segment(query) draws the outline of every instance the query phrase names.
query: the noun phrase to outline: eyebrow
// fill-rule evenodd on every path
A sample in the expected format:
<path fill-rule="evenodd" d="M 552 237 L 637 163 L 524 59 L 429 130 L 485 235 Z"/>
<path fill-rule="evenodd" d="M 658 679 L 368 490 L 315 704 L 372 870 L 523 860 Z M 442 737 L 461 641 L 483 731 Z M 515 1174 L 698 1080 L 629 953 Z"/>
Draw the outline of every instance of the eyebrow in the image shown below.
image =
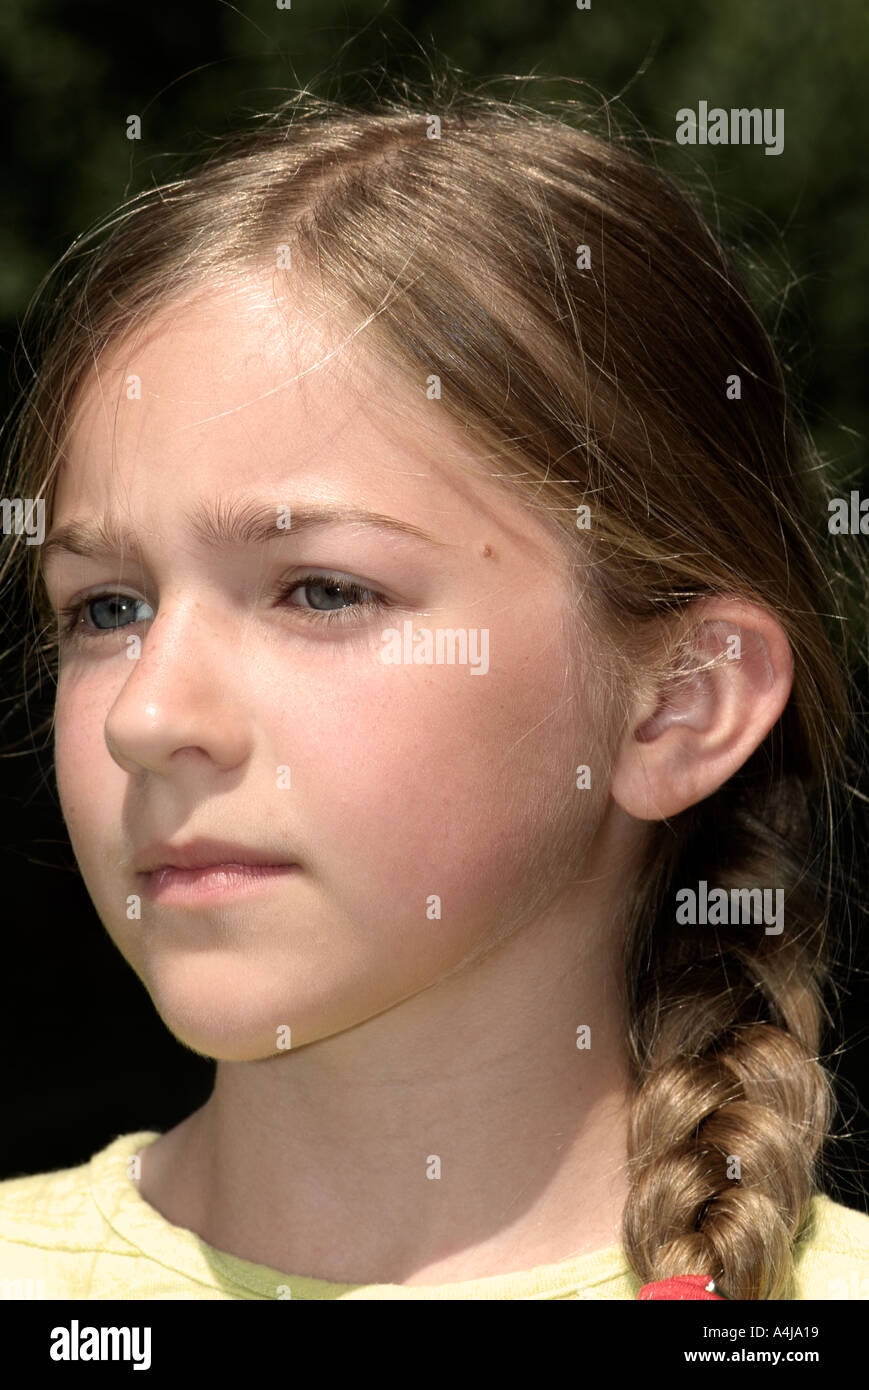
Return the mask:
<path fill-rule="evenodd" d="M 190 534 L 204 545 L 219 549 L 261 544 L 333 524 L 352 523 L 383 531 L 403 534 L 439 547 L 446 544 L 410 523 L 385 515 L 354 507 L 317 506 L 289 507 L 290 525 L 284 529 L 278 527 L 278 506 L 256 503 L 222 506 L 219 501 L 213 508 L 205 505 L 195 508 L 186 519 Z M 111 517 L 98 521 L 72 521 L 51 531 L 41 547 L 41 561 L 44 568 L 49 557 L 59 553 L 70 553 L 87 558 L 108 559 L 126 551 L 141 562 L 143 552 L 134 532 L 121 528 Z"/>

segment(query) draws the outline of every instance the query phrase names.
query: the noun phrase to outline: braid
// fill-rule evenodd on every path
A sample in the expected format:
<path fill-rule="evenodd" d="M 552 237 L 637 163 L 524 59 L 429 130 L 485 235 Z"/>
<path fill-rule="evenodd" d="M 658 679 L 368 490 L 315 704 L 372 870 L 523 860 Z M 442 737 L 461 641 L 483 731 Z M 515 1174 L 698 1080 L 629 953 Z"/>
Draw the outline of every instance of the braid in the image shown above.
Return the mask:
<path fill-rule="evenodd" d="M 818 1057 L 824 1010 L 823 912 L 806 870 L 807 819 L 801 797 L 791 782 L 778 786 L 778 805 L 757 813 L 758 783 L 747 796 L 744 781 L 684 813 L 681 844 L 658 847 L 657 909 L 628 938 L 628 979 L 635 982 L 629 1019 L 637 1084 L 628 1137 L 631 1187 L 623 1218 L 623 1243 L 633 1269 L 645 1283 L 691 1272 L 709 1275 L 731 1299 L 773 1299 L 785 1296 L 792 1272 L 792 1245 L 807 1217 L 815 1183 L 815 1168 L 832 1113 L 831 1086 Z M 672 888 L 702 879 L 725 888 L 774 883 L 785 888 L 785 922 L 782 936 L 766 935 L 762 926 L 749 923 L 693 927 L 676 924 Z M 793 838 L 794 824 L 803 826 L 803 835 Z"/>

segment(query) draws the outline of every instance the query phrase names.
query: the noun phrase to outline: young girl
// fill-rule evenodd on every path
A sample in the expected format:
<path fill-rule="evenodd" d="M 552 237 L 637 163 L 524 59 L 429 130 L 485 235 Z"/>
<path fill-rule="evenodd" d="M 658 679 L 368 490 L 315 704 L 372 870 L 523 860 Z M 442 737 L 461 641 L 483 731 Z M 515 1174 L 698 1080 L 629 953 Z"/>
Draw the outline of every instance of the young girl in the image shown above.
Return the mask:
<path fill-rule="evenodd" d="M 307 98 L 284 107 L 184 178 L 138 196 L 65 260 L 44 356 L 17 435 L 7 496 L 44 501 L 44 543 L 13 537 L 12 558 L 30 564 L 37 617 L 58 629 L 55 745 L 58 792 L 77 861 L 99 917 L 177 1039 L 218 1066 L 209 1101 L 168 1133 L 124 1133 L 82 1167 L 0 1183 L 0 1274 L 43 1283 L 46 1298 L 791 1299 L 869 1297 L 869 1217 L 822 1194 L 818 1167 L 836 1110 L 820 1054 L 835 882 L 824 854 L 844 776 L 849 697 L 847 624 L 823 559 L 829 512 L 811 447 L 791 416 L 774 352 L 725 255 L 694 205 L 643 157 L 592 133 L 589 122 L 466 94 L 432 108 L 413 98 L 363 113 Z"/>

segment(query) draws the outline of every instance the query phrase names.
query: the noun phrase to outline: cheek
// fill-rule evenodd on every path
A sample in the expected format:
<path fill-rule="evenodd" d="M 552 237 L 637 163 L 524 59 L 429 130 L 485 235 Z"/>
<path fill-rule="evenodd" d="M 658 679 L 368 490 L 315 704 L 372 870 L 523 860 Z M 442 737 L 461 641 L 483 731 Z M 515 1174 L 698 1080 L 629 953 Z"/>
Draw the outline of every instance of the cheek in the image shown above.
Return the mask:
<path fill-rule="evenodd" d="M 104 730 L 107 694 L 101 694 L 91 683 L 85 684 L 61 673 L 55 702 L 54 753 L 56 776 L 61 809 L 79 862 L 100 856 L 100 831 L 119 823 L 115 808 L 110 804 L 113 771 L 117 774 L 119 803 L 123 792 L 123 773 L 111 759 L 105 743 Z"/>
<path fill-rule="evenodd" d="M 588 732 L 579 699 L 565 700 L 563 660 L 556 651 L 544 661 L 513 656 L 478 677 L 466 666 L 413 666 L 355 671 L 352 688 L 344 698 L 320 698 L 309 688 L 302 709 L 286 725 L 286 738 L 292 744 L 299 825 L 347 913 L 363 910 L 373 920 L 424 924 L 429 896 L 438 894 L 459 931 L 501 915 L 505 901 L 525 889 L 533 864 L 560 844 L 573 842 L 576 819 L 589 809 L 575 785 L 575 768 L 584 759 L 576 737 L 577 724 Z"/>

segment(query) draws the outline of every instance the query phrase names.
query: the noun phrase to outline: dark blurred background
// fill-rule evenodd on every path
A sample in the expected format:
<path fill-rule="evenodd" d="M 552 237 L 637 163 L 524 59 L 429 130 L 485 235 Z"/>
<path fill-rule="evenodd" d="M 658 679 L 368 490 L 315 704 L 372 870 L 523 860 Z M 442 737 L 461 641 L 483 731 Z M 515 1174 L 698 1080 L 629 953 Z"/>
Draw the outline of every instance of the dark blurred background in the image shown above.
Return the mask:
<path fill-rule="evenodd" d="M 39 281 L 70 241 L 131 193 L 175 174 L 178 161 L 256 111 L 268 109 L 299 84 L 352 103 L 378 91 L 378 71 L 417 83 L 438 53 L 476 79 L 531 73 L 584 81 L 591 101 L 620 98 L 620 119 L 638 121 L 654 142 L 660 163 L 695 188 L 727 242 L 743 246 L 749 278 L 816 441 L 847 488 L 867 493 L 866 339 L 869 310 L 869 103 L 869 17 L 864 0 L 596 0 L 584 11 L 572 0 L 431 0 L 294 0 L 286 11 L 273 0 L 185 0 L 180 6 L 120 5 L 112 0 L 3 0 L 0 16 L 0 111 L 4 192 L 0 240 L 0 332 L 6 412 L 12 400 L 11 363 L 24 310 Z M 169 1128 L 208 1097 L 214 1066 L 180 1047 L 160 1022 L 143 988 L 109 940 L 78 877 L 54 793 L 49 742 L 32 751 L 30 731 L 50 708 L 51 690 L 37 691 L 18 714 L 8 699 L 19 673 L 4 662 L 4 687 L 0 806 L 3 816 L 2 894 L 4 939 L 3 1082 L 0 1097 L 0 1178 L 79 1163 L 124 1130 Z M 835 1198 L 868 1210 L 866 1083 L 868 1069 L 865 818 L 858 823 L 857 869 L 862 878 L 842 927 L 855 969 L 842 1000 L 846 1041 L 839 1063 L 843 1139 L 830 1151 L 827 1188 Z M 766 157 L 762 146 L 675 146 L 675 113 L 702 100 L 711 106 L 784 108 L 784 152 Z M 575 86 L 555 80 L 525 89 L 524 98 L 577 96 Z M 142 139 L 126 139 L 126 117 L 141 116 Z M 21 634 L 9 614 L 7 642 Z M 866 670 L 854 674 L 865 692 Z"/>

